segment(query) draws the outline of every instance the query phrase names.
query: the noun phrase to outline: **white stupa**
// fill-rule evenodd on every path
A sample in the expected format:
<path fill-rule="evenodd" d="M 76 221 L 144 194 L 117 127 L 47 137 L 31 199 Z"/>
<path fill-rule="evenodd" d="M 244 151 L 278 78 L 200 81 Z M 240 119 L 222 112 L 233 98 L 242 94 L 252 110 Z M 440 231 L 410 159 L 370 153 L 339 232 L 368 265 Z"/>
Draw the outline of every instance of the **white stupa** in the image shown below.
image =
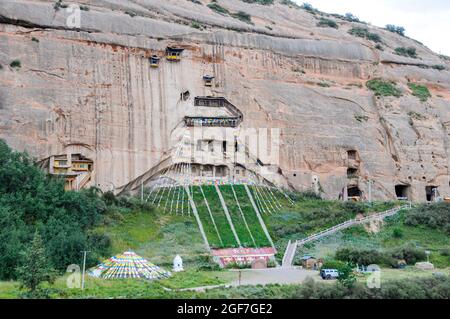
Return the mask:
<path fill-rule="evenodd" d="M 178 255 L 174 257 L 173 264 L 173 272 L 179 272 L 184 271 L 183 267 L 183 263 L 182 258 Z"/>

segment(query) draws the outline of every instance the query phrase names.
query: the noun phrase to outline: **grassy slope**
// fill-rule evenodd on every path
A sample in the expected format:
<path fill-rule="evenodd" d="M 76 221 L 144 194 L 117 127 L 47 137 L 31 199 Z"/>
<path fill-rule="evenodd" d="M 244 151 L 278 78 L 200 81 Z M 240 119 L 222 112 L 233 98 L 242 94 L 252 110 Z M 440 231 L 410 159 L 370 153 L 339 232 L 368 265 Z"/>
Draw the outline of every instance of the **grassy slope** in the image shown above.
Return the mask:
<path fill-rule="evenodd" d="M 240 240 L 243 247 L 255 247 L 252 240 L 251 233 L 247 229 L 243 218 L 240 212 L 232 191 L 231 186 L 227 185 L 225 186 L 220 186 L 220 190 L 225 201 L 234 226 Z"/>
<path fill-rule="evenodd" d="M 115 254 L 128 250 L 132 250 L 155 263 L 162 265 L 171 265 L 174 257 L 177 254 L 182 255 L 185 262 L 190 263 L 198 263 L 200 256 L 207 254 L 202 238 L 195 220 L 192 216 L 187 216 L 173 215 L 164 213 L 159 209 L 151 213 L 135 212 L 123 215 L 123 220 L 113 221 L 110 225 L 101 227 L 96 231 L 103 232 L 109 235 L 112 241 L 112 252 Z"/>
<path fill-rule="evenodd" d="M 221 205 L 219 197 L 214 187 L 212 186 L 202 186 L 203 190 L 206 197 L 223 244 L 222 246 L 217 237 L 215 229 L 210 219 L 208 210 L 204 202 L 203 196 L 199 187 L 193 187 L 194 199 L 201 219 L 211 247 L 216 248 L 220 248 L 225 247 L 229 248 L 234 247 L 238 247 L 238 245 L 232 231 Z"/>
<path fill-rule="evenodd" d="M 199 188 L 194 186 L 192 189 L 194 201 L 204 230 L 207 238 L 211 247 L 221 247 L 222 245 L 209 214 L 208 210 L 204 202 L 204 200 Z"/>
<path fill-rule="evenodd" d="M 270 247 L 270 243 L 265 235 L 254 210 L 252 205 L 243 186 L 238 185 L 234 187 L 236 192 L 237 197 L 242 209 L 250 229 L 255 240 L 260 247 Z"/>

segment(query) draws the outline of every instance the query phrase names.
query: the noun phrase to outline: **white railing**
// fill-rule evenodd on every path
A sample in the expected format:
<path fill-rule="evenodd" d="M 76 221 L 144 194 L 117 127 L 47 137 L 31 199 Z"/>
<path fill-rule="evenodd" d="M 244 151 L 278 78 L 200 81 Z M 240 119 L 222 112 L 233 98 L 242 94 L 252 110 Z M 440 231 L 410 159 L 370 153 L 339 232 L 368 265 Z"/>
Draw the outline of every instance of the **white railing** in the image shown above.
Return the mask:
<path fill-rule="evenodd" d="M 396 214 L 401 210 L 411 208 L 411 202 L 409 204 L 394 208 L 387 211 L 370 215 L 363 218 L 357 218 L 349 220 L 317 233 L 303 239 L 296 241 L 293 245 L 290 240 L 285 252 L 282 263 L 283 267 L 291 266 L 294 258 L 297 247 L 303 245 L 307 243 L 321 238 L 332 234 L 336 232 L 350 227 L 356 225 L 364 224 L 373 220 L 382 219 L 386 217 L 392 216 Z M 294 252 L 290 251 L 292 246 L 294 246 Z"/>
<path fill-rule="evenodd" d="M 410 204 L 394 208 L 387 211 L 375 214 L 362 218 L 356 218 L 339 224 L 315 234 L 301 240 L 297 241 L 297 245 L 303 245 L 309 242 L 320 238 L 338 231 L 344 229 L 348 228 L 354 225 L 362 224 L 378 219 L 383 218 L 394 215 L 400 210 L 407 209 L 411 208 L 411 204 Z"/>

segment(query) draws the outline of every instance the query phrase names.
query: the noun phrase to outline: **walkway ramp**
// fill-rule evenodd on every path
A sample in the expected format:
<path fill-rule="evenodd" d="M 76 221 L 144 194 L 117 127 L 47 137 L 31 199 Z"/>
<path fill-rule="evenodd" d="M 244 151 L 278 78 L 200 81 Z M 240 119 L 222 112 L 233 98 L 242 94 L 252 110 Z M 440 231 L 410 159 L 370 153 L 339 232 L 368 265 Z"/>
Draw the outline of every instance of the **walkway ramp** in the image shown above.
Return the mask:
<path fill-rule="evenodd" d="M 303 239 L 296 241 L 294 246 L 290 241 L 283 258 L 283 267 L 292 267 L 292 263 L 294 258 L 297 247 L 302 246 L 310 242 L 315 241 L 324 237 L 328 236 L 337 232 L 351 227 L 357 225 L 365 224 L 375 220 L 379 220 L 396 214 L 402 210 L 411 208 L 411 204 L 406 205 L 394 208 L 387 211 L 375 214 L 362 218 L 357 218 L 349 220 L 345 222 L 324 230 L 318 233 L 312 235 Z M 291 252 L 294 248 L 294 253 Z"/>

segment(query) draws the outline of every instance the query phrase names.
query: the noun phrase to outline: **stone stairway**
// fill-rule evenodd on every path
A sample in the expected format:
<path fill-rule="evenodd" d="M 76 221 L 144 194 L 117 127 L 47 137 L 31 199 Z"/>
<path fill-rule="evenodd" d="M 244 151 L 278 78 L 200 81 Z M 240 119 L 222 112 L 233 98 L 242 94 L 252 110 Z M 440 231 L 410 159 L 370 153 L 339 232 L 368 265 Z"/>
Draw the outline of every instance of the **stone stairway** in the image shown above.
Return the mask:
<path fill-rule="evenodd" d="M 293 261 L 297 247 L 302 246 L 308 243 L 330 235 L 339 231 L 345 229 L 349 228 L 353 226 L 368 223 L 374 220 L 377 220 L 397 214 L 400 210 L 407 209 L 411 209 L 411 204 L 407 204 L 409 205 L 405 205 L 391 209 L 387 211 L 375 214 L 362 218 L 357 218 L 349 220 L 345 222 L 324 230 L 318 233 L 312 235 L 300 240 L 293 242 L 289 241 L 288 245 L 285 252 L 283 259 L 282 267 L 287 268 L 292 267 Z"/>

